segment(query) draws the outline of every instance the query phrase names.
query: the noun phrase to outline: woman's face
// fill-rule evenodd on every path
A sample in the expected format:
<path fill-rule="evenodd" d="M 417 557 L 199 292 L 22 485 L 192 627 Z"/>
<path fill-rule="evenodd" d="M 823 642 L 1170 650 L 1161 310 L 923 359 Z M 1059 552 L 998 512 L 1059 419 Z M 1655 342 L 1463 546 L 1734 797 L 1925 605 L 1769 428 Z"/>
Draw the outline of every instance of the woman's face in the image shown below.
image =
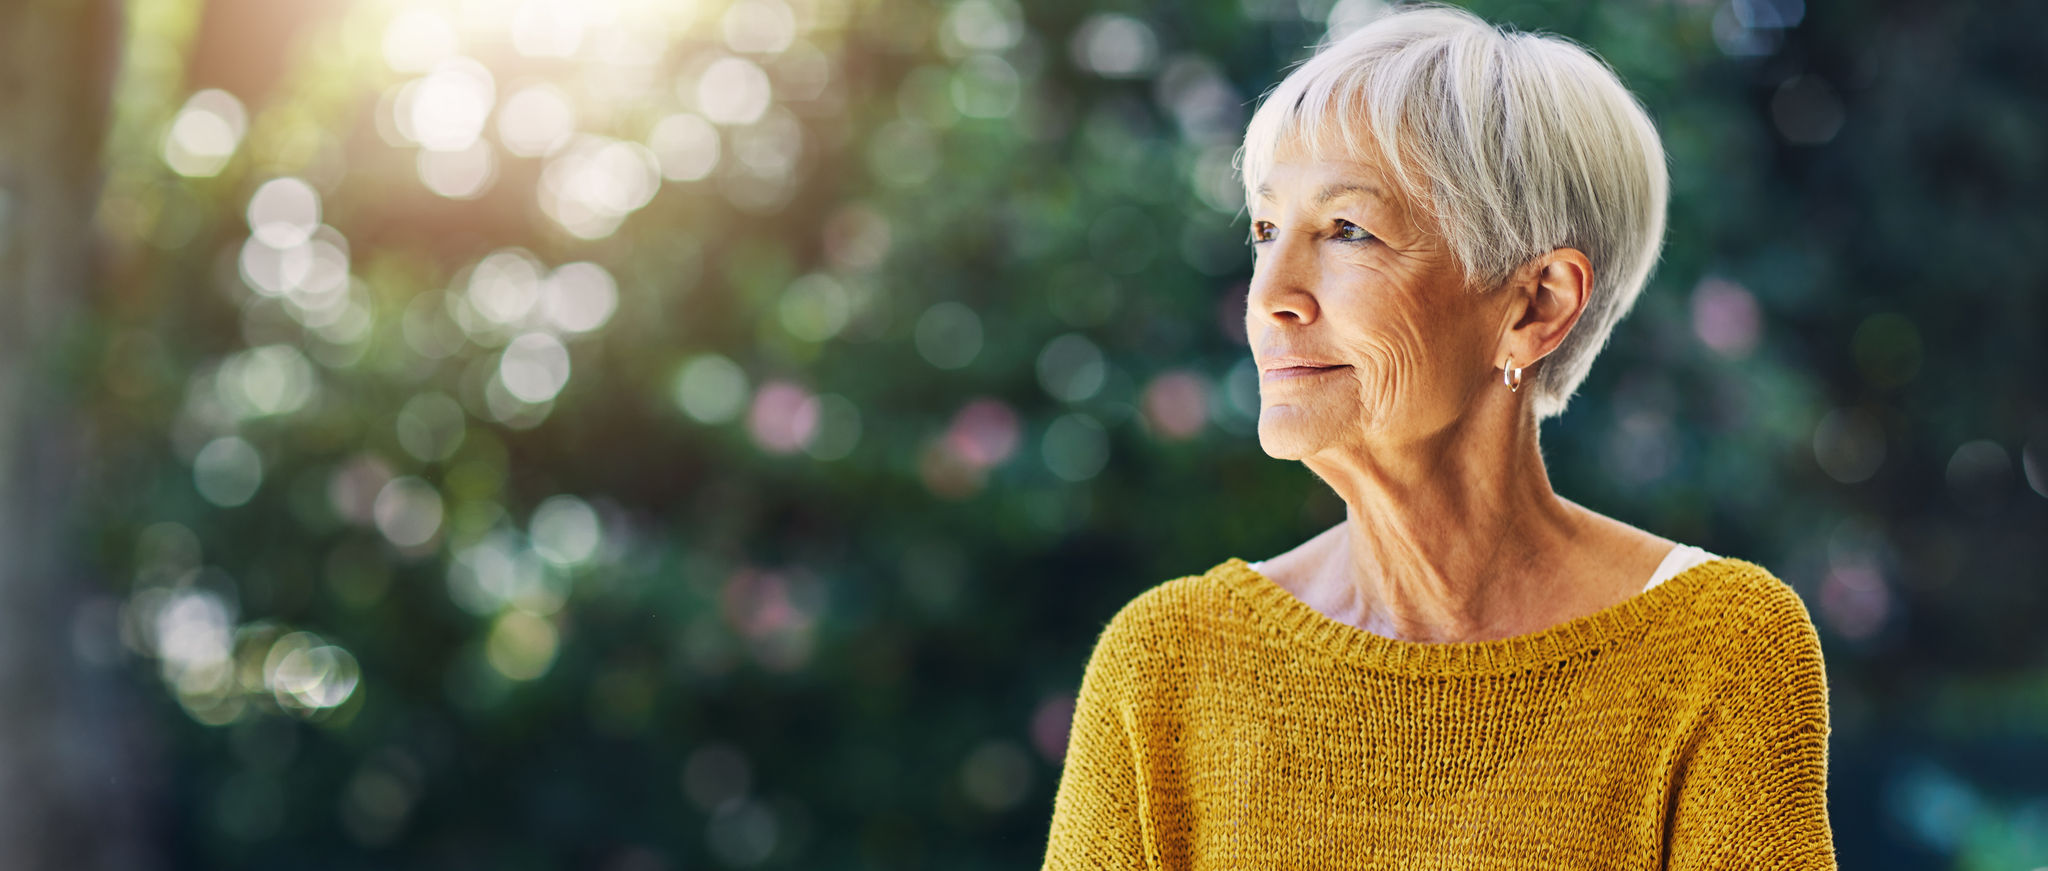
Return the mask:
<path fill-rule="evenodd" d="M 1262 449 L 1278 459 L 1303 459 L 1322 452 L 1426 438 L 1456 421 L 1493 373 L 1506 313 L 1499 295 L 1466 289 L 1457 264 L 1426 212 L 1408 203 L 1377 163 L 1311 161 L 1298 149 L 1283 146 L 1265 183 L 1248 205 L 1256 262 L 1247 300 L 1246 335 L 1260 372 L 1261 411 L 1258 430 Z M 1282 356 L 1303 357 L 1337 366 L 1312 372 L 1275 372 Z"/>

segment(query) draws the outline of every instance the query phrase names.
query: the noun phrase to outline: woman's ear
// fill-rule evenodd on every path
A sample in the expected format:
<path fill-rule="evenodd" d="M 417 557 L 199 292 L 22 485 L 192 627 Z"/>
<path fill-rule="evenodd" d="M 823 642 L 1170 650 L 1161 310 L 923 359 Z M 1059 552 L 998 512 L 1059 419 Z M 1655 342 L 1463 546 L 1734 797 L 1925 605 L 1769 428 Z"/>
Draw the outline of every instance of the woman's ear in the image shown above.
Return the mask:
<path fill-rule="evenodd" d="M 1510 305 L 1508 330 L 1503 337 L 1502 358 L 1496 364 L 1505 364 L 1510 356 L 1515 367 L 1528 367 L 1547 356 L 1561 344 L 1585 310 L 1592 288 L 1593 274 L 1589 259 L 1579 249 L 1559 248 L 1533 258 L 1518 268 L 1511 279 L 1509 288 L 1514 300 Z"/>

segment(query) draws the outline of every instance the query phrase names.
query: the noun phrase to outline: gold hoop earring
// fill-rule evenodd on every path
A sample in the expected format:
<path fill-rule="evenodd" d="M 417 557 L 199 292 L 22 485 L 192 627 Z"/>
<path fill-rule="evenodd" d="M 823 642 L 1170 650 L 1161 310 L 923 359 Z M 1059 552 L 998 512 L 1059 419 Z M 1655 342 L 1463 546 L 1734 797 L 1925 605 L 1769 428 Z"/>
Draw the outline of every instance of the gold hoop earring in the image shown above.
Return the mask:
<path fill-rule="evenodd" d="M 1510 355 L 1503 367 L 1503 383 L 1513 392 L 1517 392 L 1522 379 L 1522 368 L 1512 367 L 1512 358 Z"/>

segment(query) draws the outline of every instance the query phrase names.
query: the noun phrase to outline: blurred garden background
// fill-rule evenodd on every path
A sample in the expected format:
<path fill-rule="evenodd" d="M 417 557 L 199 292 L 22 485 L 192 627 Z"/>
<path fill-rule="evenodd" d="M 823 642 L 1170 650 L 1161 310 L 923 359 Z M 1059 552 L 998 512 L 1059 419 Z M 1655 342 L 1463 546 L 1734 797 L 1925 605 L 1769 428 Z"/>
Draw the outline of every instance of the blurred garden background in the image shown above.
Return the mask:
<path fill-rule="evenodd" d="M 0 22 L 0 868 L 1026 869 L 1041 860 L 1075 691 L 1095 635 L 1122 603 L 1162 580 L 1283 551 L 1342 518 L 1342 505 L 1304 469 L 1258 450 L 1256 382 L 1241 327 L 1250 251 L 1233 156 L 1254 101 L 1314 45 L 1383 11 L 1374 0 L 133 0 L 6 0 Z M 2048 865 L 2048 566 L 2048 6 L 1893 0 L 1488 0 L 1470 5 L 1488 19 L 1579 39 L 1607 59 L 1652 111 L 1671 157 L 1671 229 L 1662 267 L 1543 446 L 1559 493 L 1652 531 L 1769 566 L 1803 595 L 1825 641 L 1833 703 L 1830 807 L 1842 868 L 2027 869 Z"/>

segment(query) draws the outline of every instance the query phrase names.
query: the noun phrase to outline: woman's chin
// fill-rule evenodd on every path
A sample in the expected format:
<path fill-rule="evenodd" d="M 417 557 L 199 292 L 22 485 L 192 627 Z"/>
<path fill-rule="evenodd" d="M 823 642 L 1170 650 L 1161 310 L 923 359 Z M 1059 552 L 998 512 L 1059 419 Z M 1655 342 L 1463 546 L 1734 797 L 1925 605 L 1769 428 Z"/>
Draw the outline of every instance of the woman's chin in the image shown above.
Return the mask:
<path fill-rule="evenodd" d="M 1262 408 L 1257 423 L 1257 433 L 1262 449 L 1272 458 L 1288 460 L 1301 460 L 1335 448 L 1358 449 L 1365 439 L 1386 435 L 1386 423 L 1392 419 L 1381 410 L 1359 403 L 1339 401 L 1328 406 L 1303 407 L 1292 404 L 1274 404 Z"/>
<path fill-rule="evenodd" d="M 1291 408 L 1267 409 L 1261 413 L 1257 431 L 1261 447 L 1272 458 L 1286 460 L 1299 460 L 1314 454 L 1330 443 L 1332 434 L 1327 425 L 1320 425 L 1293 412 Z"/>

